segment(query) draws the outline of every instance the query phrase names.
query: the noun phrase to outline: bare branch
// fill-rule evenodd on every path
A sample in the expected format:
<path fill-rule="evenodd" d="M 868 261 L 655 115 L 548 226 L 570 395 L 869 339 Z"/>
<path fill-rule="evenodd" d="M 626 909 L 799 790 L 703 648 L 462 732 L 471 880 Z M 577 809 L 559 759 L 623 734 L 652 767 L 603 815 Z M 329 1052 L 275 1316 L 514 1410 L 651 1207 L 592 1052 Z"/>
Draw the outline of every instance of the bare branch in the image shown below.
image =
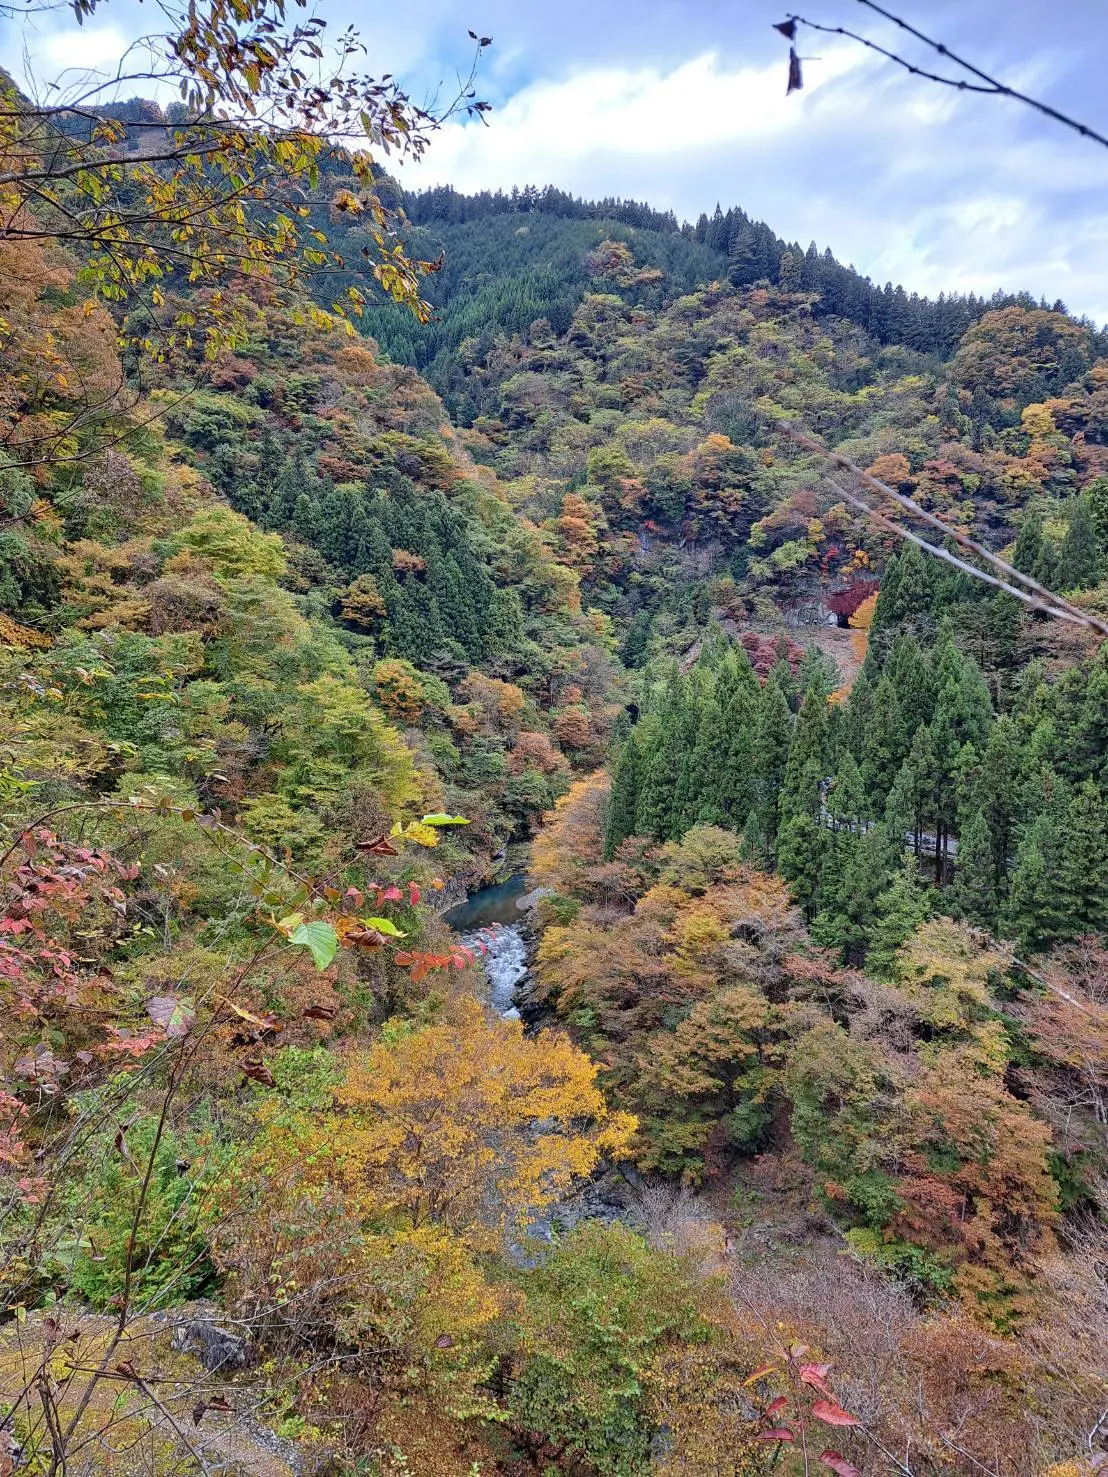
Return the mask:
<path fill-rule="evenodd" d="M 860 4 L 891 23 L 954 65 L 979 80 L 974 82 L 933 72 L 912 63 L 906 58 L 865 36 L 842 26 L 827 26 L 797 14 L 790 14 L 789 21 L 819 33 L 839 35 L 856 42 L 901 67 L 914 76 L 960 91 L 1007 98 L 1017 101 L 1094 142 L 1108 148 L 1108 137 L 1078 120 L 992 76 L 873 0 L 857 0 Z"/>

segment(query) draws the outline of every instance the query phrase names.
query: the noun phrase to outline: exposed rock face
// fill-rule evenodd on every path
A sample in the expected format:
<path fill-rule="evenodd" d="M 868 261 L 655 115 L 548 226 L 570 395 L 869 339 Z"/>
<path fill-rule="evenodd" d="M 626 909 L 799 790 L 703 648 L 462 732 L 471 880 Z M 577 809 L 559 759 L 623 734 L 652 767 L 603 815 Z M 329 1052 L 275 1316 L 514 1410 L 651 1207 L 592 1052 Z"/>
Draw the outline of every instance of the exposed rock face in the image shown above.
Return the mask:
<path fill-rule="evenodd" d="M 174 1352 L 194 1355 L 209 1373 L 220 1372 L 226 1374 L 250 1367 L 256 1360 L 256 1353 L 249 1339 L 226 1327 L 219 1325 L 218 1310 L 212 1305 L 196 1304 L 188 1319 L 177 1324 L 172 1330 L 171 1345 Z"/>

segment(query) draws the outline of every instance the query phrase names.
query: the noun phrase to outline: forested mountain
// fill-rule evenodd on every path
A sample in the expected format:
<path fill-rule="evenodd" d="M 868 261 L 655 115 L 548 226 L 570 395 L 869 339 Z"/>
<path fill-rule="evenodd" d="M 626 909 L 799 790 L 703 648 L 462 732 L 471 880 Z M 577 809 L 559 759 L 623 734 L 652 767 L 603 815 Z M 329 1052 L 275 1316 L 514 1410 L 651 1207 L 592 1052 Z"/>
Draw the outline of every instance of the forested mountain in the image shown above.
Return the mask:
<path fill-rule="evenodd" d="M 436 317 L 423 327 L 387 301 L 371 305 L 363 325 L 391 358 L 423 368 L 455 417 L 465 422 L 471 410 L 463 394 L 455 350 L 469 339 L 465 351 L 482 357 L 498 334 L 525 334 L 534 320 L 543 319 L 561 336 L 589 284 L 588 257 L 604 239 L 625 243 L 637 263 L 636 299 L 653 308 L 675 291 L 719 279 L 741 288 L 765 279 L 789 290 L 815 294 L 812 307 L 817 317 L 842 318 L 858 326 L 879 343 L 904 345 L 925 354 L 949 357 L 964 332 L 986 312 L 1009 306 L 1040 307 L 1025 294 L 997 294 L 991 299 L 945 294 L 932 301 L 891 284 L 877 285 L 836 260 L 830 248 L 786 242 L 736 206 L 679 226 L 675 217 L 639 203 L 619 200 L 582 201 L 551 186 L 466 196 L 446 187 L 395 196 L 414 228 L 405 236 L 414 254 L 443 263 L 427 289 Z M 347 227 L 341 217 L 328 223 L 349 262 L 356 262 L 362 234 L 357 224 Z"/>
<path fill-rule="evenodd" d="M 0 810 L 3 821 L 0 1389 L 21 1461 L 45 1472 L 336 1471 L 426 1477 L 705 1477 L 797 1473 L 1088 1477 L 1103 1444 L 1108 1196 L 1108 646 L 1108 342 L 1091 326 L 1028 298 L 923 300 L 883 287 L 731 210 L 685 226 L 642 203 L 578 201 L 555 189 L 407 197 L 403 260 L 354 200 L 355 173 L 327 147 L 296 183 L 324 272 L 191 274 L 167 265 L 147 312 L 96 255 L 25 204 L 1 240 Z M 507 843 L 530 842 L 536 938 L 523 1024 L 489 1012 L 478 956 L 441 921 L 440 902 L 498 875 Z M 970 569 L 928 554 L 855 506 L 863 483 L 789 435 L 789 425 L 815 436 L 941 521 L 927 536 Z M 129 174 L 142 129 L 197 130 L 196 111 L 139 104 L 71 121 L 70 140 L 119 121 L 122 208 L 167 176 Z M 1067 601 L 1058 620 L 973 576 L 981 560 L 953 537 L 970 536 Z M 631 1185 L 617 1214 L 583 1197 L 551 1237 L 544 1213 L 614 1165 Z M 351 330 L 321 306 L 336 283 L 395 285 L 406 307 L 375 291 Z M 441 271 L 408 280 L 403 263 L 443 249 Z M 422 327 L 410 310 L 414 280 L 437 311 Z"/>

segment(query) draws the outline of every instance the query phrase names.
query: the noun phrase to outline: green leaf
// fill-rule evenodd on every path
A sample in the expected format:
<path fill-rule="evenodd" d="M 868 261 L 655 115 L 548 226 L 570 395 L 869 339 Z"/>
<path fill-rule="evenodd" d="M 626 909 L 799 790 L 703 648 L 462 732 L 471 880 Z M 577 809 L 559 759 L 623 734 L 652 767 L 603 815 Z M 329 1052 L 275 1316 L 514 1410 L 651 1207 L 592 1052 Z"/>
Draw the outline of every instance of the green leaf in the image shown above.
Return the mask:
<path fill-rule="evenodd" d="M 466 825 L 470 824 L 469 820 L 462 816 L 450 816 L 444 813 L 424 815 L 420 823 L 431 826 Z"/>
<path fill-rule="evenodd" d="M 338 937 L 334 928 L 328 923 L 318 920 L 300 924 L 290 935 L 290 943 L 308 948 L 318 969 L 324 969 L 334 960 L 338 947 Z"/>
<path fill-rule="evenodd" d="M 363 920 L 365 926 L 389 937 L 402 938 L 408 936 L 402 931 L 389 919 L 377 917 L 371 917 Z"/>

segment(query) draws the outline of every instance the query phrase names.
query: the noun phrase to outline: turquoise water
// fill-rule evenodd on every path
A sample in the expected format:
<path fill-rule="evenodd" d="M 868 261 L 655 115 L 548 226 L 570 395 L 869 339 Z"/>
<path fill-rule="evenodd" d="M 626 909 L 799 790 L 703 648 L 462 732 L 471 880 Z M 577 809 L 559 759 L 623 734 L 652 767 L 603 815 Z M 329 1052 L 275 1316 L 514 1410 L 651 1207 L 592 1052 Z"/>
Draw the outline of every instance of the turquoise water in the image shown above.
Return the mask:
<path fill-rule="evenodd" d="M 466 933 L 495 924 L 518 924 L 522 916 L 515 903 L 527 890 L 526 876 L 519 872 L 502 882 L 475 892 L 466 901 L 443 915 L 445 922 L 459 933 Z"/>
<path fill-rule="evenodd" d="M 462 941 L 477 951 L 489 985 L 488 997 L 490 1005 L 500 1014 L 508 1018 L 519 1017 L 514 1002 L 515 989 L 527 973 L 527 948 L 520 925 L 522 916 L 515 903 L 527 890 L 525 876 L 521 872 L 498 884 L 479 890 L 465 902 L 444 915 L 444 919 L 459 935 Z M 491 933 L 478 932 L 491 929 Z"/>

